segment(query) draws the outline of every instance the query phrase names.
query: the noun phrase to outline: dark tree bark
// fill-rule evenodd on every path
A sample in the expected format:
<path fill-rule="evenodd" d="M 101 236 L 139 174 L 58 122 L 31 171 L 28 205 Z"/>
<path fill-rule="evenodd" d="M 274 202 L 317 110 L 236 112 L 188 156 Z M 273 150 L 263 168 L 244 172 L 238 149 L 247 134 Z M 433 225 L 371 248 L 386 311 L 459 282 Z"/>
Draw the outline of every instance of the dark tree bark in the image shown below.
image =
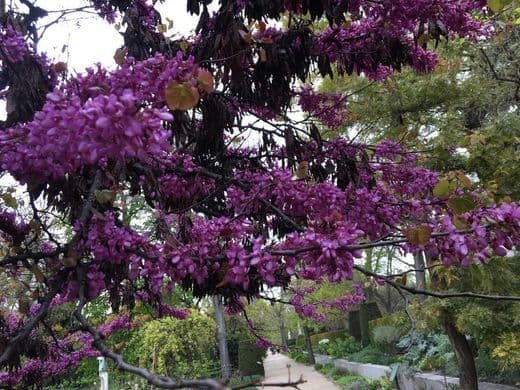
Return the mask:
<path fill-rule="evenodd" d="M 478 390 L 478 379 L 473 352 L 466 337 L 456 327 L 454 322 L 446 312 L 443 319 L 443 326 L 448 336 L 458 364 L 459 371 L 460 390 Z M 433 284 L 441 289 L 446 287 L 434 270 L 430 270 L 430 277 Z M 432 266 L 434 262 L 431 256 L 427 253 L 425 253 L 425 258 L 427 266 Z"/>
<path fill-rule="evenodd" d="M 215 312 L 215 318 L 217 325 L 217 336 L 220 360 L 221 367 L 221 371 L 222 379 L 226 381 L 231 378 L 231 366 L 230 361 L 227 341 L 227 337 L 224 313 L 224 309 L 221 300 L 221 296 L 213 296 L 212 300 Z"/>
<path fill-rule="evenodd" d="M 444 326 L 455 354 L 458 364 L 460 375 L 460 390 L 478 390 L 478 379 L 473 353 L 469 344 L 469 343 L 464 334 L 460 333 L 459 331 L 449 318 L 445 318 L 444 322 Z"/>

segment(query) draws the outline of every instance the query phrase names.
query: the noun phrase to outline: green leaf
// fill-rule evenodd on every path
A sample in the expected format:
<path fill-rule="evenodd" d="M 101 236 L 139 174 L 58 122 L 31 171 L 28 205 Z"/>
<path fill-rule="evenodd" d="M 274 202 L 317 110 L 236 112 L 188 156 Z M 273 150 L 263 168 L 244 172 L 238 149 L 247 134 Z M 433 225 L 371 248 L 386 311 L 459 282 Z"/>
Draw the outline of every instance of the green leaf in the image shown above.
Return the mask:
<path fill-rule="evenodd" d="M 468 197 L 455 197 L 457 198 L 452 198 L 447 201 L 449 205 L 455 213 L 459 214 L 467 212 L 472 210 L 475 209 L 476 205 L 472 198 Z"/>
<path fill-rule="evenodd" d="M 165 97 L 167 105 L 171 110 L 187 110 L 193 108 L 198 104 L 199 100 L 199 94 L 198 89 L 194 87 L 187 83 L 180 83 L 173 81 L 165 89 Z"/>
<path fill-rule="evenodd" d="M 501 0 L 488 0 L 487 3 L 490 9 L 495 13 L 501 11 L 504 7 L 505 5 L 503 1 Z"/>
<path fill-rule="evenodd" d="M 17 209 L 18 208 L 18 204 L 16 198 L 12 196 L 12 194 L 8 192 L 6 192 L 0 196 L 1 198 L 4 202 L 6 206 L 13 209 Z"/>
<path fill-rule="evenodd" d="M 434 188 L 433 191 L 434 196 L 439 197 L 444 197 L 448 195 L 450 191 L 450 183 L 446 180 L 440 180 Z"/>
<path fill-rule="evenodd" d="M 108 190 L 104 189 L 106 190 L 100 190 L 96 191 L 95 195 L 96 199 L 100 204 L 113 203 L 115 199 L 116 195 L 116 191 Z"/>

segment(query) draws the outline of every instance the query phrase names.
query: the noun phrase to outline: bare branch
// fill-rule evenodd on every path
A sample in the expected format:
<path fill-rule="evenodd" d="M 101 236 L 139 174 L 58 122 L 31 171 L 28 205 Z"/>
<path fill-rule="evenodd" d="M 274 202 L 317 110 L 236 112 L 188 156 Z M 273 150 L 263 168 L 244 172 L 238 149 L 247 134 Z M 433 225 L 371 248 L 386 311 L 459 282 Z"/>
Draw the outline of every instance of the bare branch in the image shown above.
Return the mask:
<path fill-rule="evenodd" d="M 418 295 L 424 295 L 442 299 L 451 298 L 472 298 L 499 301 L 520 301 L 520 296 L 510 296 L 492 295 L 488 295 L 471 292 L 463 292 L 443 293 L 413 288 L 396 282 L 390 277 L 372 272 L 357 265 L 353 268 L 365 275 L 384 280 L 388 284 L 395 288 L 404 290 L 410 293 Z"/>

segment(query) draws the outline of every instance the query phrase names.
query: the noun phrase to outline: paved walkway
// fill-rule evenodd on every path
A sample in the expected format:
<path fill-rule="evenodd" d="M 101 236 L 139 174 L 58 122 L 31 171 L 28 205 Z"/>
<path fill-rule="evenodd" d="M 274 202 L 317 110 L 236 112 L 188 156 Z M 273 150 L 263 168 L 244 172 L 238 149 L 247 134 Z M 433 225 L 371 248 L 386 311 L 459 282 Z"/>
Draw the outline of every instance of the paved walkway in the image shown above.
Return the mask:
<path fill-rule="evenodd" d="M 288 380 L 288 370 L 287 365 L 290 365 L 290 369 L 291 381 L 295 381 L 302 375 L 307 382 L 298 386 L 302 390 L 339 390 L 340 388 L 329 380 L 323 375 L 315 370 L 313 367 L 298 363 L 284 355 L 280 354 L 269 354 L 264 361 L 265 375 L 264 383 L 286 383 Z M 284 387 L 270 386 L 264 386 L 265 389 L 280 389 Z"/>

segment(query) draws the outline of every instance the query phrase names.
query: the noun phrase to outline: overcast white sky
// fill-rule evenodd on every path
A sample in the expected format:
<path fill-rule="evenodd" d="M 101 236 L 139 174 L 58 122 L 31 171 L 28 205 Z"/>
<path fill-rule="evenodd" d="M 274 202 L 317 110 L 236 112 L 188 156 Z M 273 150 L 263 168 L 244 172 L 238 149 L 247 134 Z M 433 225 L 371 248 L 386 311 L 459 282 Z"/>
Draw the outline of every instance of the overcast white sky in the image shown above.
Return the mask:
<path fill-rule="evenodd" d="M 122 38 L 113 25 L 109 24 L 98 16 L 86 13 L 78 13 L 66 16 L 66 21 L 52 26 L 47 30 L 40 43 L 39 49 L 46 52 L 57 61 L 68 61 L 69 69 L 80 72 L 85 68 L 97 62 L 112 66 L 114 62 L 113 57 L 116 49 L 122 45 Z M 197 17 L 186 14 L 186 0 L 170 0 L 157 5 L 163 17 L 168 17 L 174 21 L 174 27 L 168 34 L 175 32 L 181 35 L 190 35 L 197 23 Z M 38 0 L 35 4 L 47 10 L 56 10 L 80 7 L 90 3 L 86 0 Z M 55 19 L 60 14 L 52 13 L 41 24 L 47 23 Z M 62 51 L 64 45 L 67 45 L 67 50 Z"/>

